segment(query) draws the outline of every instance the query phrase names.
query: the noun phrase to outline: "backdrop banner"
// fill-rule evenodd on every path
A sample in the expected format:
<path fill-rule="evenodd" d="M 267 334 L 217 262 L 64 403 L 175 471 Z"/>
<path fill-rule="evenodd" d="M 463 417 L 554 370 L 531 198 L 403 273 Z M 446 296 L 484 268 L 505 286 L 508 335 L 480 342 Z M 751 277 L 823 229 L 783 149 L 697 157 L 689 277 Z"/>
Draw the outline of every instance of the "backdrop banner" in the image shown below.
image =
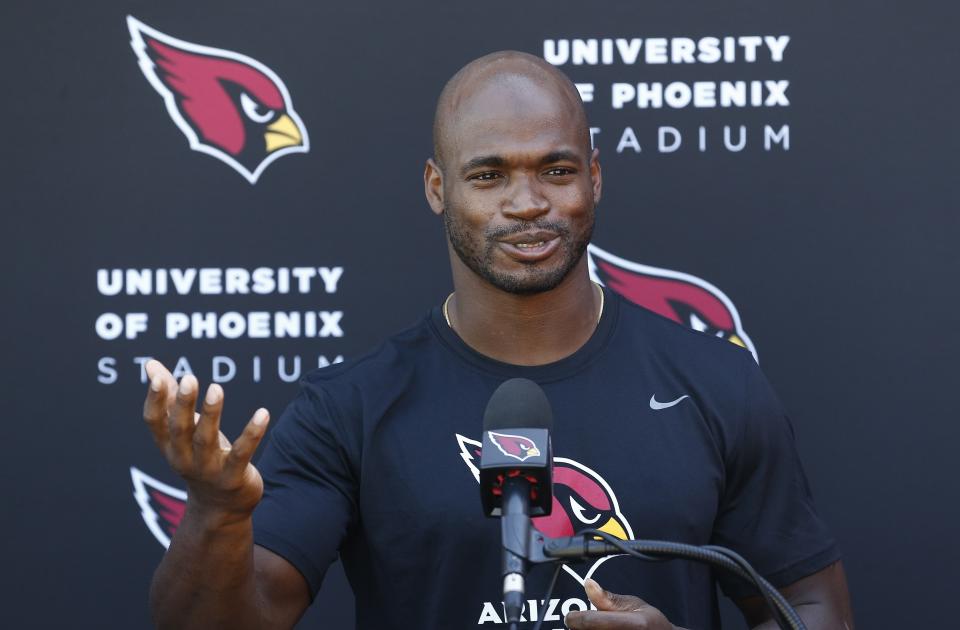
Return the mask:
<path fill-rule="evenodd" d="M 155 356 L 175 372 L 222 384 L 226 393 L 225 433 L 232 439 L 259 405 L 279 416 L 305 372 L 359 356 L 442 301 L 452 289 L 442 225 L 423 198 L 422 170 L 429 155 L 434 104 L 445 81 L 464 63 L 487 52 L 510 48 L 536 54 L 568 74 L 581 92 L 604 173 L 604 194 L 589 255 L 592 276 L 624 297 L 691 328 L 751 350 L 789 410 L 818 508 L 841 542 L 858 624 L 865 628 L 940 627 L 960 577 L 960 547 L 949 542 L 960 528 L 956 356 L 960 354 L 957 161 L 957 8 L 912 2 L 686 3 L 500 1 L 485 3 L 108 1 L 92 3 L 5 2 L 0 12 L 4 60 L 4 228 L 12 277 L 4 350 L 8 408 L 4 490 L 10 500 L 7 518 L 6 628 L 147 628 L 149 579 L 183 513 L 185 486 L 166 464 L 141 419 L 145 361 Z M 354 599 L 338 564 L 299 628 L 352 628 Z M 496 613 L 476 610 L 478 628 L 505 628 Z M 745 628 L 737 610 L 725 603 L 725 625 Z"/>

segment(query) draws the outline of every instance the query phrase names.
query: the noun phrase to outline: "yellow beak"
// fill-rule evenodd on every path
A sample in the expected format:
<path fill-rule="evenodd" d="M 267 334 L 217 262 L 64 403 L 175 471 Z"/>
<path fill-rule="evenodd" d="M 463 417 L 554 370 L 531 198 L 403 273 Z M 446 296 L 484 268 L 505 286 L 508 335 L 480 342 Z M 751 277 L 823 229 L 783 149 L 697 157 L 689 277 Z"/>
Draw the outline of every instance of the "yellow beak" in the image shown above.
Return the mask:
<path fill-rule="evenodd" d="M 541 454 L 539 450 L 536 446 L 534 446 L 529 449 L 528 449 L 526 453 L 528 457 L 535 457 L 540 455 Z"/>
<path fill-rule="evenodd" d="M 746 348 L 745 344 L 742 340 L 738 335 L 734 333 L 728 337 L 728 341 L 729 341 L 737 345 Z"/>
<path fill-rule="evenodd" d="M 297 146 L 302 145 L 303 141 L 301 130 L 289 115 L 284 114 L 266 128 L 265 139 L 267 152 L 271 153 L 279 149 L 290 146 Z"/>
<path fill-rule="evenodd" d="M 599 530 L 626 541 L 628 538 L 627 533 L 619 522 L 615 518 L 611 517 L 602 527 L 598 528 Z"/>

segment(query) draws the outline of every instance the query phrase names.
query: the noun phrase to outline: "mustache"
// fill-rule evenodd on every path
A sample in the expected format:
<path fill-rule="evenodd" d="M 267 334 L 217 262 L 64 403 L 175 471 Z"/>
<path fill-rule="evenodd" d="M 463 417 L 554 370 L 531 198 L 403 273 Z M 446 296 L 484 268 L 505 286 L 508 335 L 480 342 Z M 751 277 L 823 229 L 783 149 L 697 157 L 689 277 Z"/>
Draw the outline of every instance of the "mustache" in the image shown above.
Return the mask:
<path fill-rule="evenodd" d="M 511 224 L 487 228 L 484 233 L 487 240 L 494 240 L 515 234 L 524 232 L 537 230 L 552 231 L 563 237 L 569 236 L 570 231 L 568 226 L 561 222 L 537 219 L 533 221 L 522 221 Z"/>

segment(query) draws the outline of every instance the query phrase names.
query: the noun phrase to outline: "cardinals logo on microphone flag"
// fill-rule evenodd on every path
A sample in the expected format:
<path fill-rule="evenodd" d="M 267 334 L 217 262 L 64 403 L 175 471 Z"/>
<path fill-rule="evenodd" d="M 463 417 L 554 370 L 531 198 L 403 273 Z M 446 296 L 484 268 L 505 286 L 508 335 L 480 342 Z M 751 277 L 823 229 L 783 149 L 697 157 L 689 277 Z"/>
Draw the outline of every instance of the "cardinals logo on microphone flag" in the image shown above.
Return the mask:
<path fill-rule="evenodd" d="M 254 185 L 267 166 L 284 155 L 309 152 L 308 132 L 293 106 L 286 85 L 272 70 L 257 60 L 235 52 L 191 43 L 174 38 L 144 24 L 131 15 L 127 19 L 132 46 L 144 76 L 162 97 L 169 115 L 187 138 L 191 149 L 216 157 L 230 166 Z"/>
<path fill-rule="evenodd" d="M 487 431 L 488 435 L 492 443 L 505 455 L 522 462 L 532 457 L 536 457 L 541 455 L 541 451 L 531 439 L 521 435 L 516 435 L 499 433 L 492 431 Z"/>

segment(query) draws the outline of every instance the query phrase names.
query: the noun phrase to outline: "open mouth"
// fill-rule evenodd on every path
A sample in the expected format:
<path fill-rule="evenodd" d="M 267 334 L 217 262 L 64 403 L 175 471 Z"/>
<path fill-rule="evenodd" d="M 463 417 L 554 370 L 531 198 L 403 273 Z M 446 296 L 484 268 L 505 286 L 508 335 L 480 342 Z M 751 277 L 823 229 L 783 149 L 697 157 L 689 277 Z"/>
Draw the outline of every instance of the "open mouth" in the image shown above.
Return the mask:
<path fill-rule="evenodd" d="M 517 234 L 500 241 L 500 247 L 510 257 L 518 261 L 526 263 L 536 262 L 545 259 L 554 253 L 559 246 L 560 242 L 559 234 L 551 233 L 542 233 Z"/>

